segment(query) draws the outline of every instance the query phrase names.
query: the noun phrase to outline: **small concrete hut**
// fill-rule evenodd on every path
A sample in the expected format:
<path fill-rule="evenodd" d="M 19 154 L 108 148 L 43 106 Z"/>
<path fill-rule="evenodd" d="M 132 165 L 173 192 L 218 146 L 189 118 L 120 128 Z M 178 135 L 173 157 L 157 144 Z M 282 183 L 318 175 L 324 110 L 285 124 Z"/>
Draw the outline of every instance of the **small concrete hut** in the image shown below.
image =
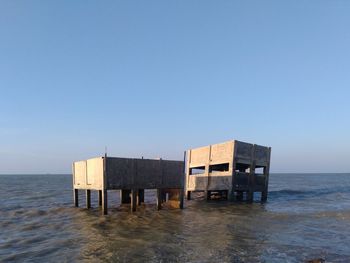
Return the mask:
<path fill-rule="evenodd" d="M 104 156 L 81 161 L 73 162 L 73 177 L 74 201 L 75 206 L 79 206 L 78 196 L 79 190 L 86 190 L 86 207 L 91 208 L 91 190 L 98 190 L 99 204 L 102 208 L 103 213 L 107 214 L 108 205 L 107 202 L 107 190 L 121 190 L 121 203 L 131 203 L 131 211 L 136 211 L 136 206 L 144 202 L 144 189 L 157 189 L 157 208 L 161 209 L 162 203 L 168 200 L 177 203 L 179 208 L 183 208 L 184 184 L 184 161 L 177 161 L 157 159 L 139 159 L 111 157 Z"/>
<path fill-rule="evenodd" d="M 271 148 L 239 141 L 233 140 L 226 142 L 188 150 L 187 152 L 186 175 L 186 184 L 187 200 L 191 199 L 191 192 L 195 192 L 199 191 L 205 193 L 207 199 L 211 199 L 215 194 L 230 200 L 242 200 L 245 196 L 248 201 L 253 201 L 254 197 L 254 192 L 261 192 L 261 201 L 267 201 Z"/>

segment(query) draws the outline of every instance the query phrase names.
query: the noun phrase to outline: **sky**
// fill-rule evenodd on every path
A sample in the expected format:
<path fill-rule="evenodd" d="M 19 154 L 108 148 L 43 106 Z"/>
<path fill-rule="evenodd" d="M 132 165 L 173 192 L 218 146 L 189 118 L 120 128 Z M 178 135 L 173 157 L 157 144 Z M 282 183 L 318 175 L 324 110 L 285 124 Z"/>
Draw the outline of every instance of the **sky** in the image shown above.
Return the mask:
<path fill-rule="evenodd" d="M 350 172 L 350 0 L 273 1 L 202 1 L 19 1 L 0 1 L 0 174 L 13 173 L 70 173 L 72 161 L 103 155 L 106 147 L 109 156 L 157 158 L 182 160 L 184 150 L 234 139 L 272 147 L 271 172 Z"/>

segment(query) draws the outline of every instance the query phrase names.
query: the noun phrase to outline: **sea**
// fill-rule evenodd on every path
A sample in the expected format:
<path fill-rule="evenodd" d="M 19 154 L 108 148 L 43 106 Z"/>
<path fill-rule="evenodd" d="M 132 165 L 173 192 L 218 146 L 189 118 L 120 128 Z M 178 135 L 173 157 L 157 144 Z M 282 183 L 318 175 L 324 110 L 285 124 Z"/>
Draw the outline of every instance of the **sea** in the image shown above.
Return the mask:
<path fill-rule="evenodd" d="M 136 212 L 131 213 L 128 205 L 120 205 L 119 191 L 109 191 L 109 213 L 106 217 L 102 215 L 97 203 L 97 193 L 92 193 L 92 209 L 86 210 L 84 192 L 80 193 L 80 208 L 73 207 L 72 175 L 15 175 L 0 175 L 0 262 L 307 262 L 312 259 L 321 262 L 350 262 L 350 174 L 271 174 L 268 199 L 267 203 L 260 203 L 258 198 L 251 204 L 243 202 L 233 203 L 226 201 L 207 201 L 202 199 L 186 201 L 184 210 L 167 208 L 157 211 L 155 204 L 155 192 L 151 190 L 145 192 L 145 204 L 140 206 Z"/>

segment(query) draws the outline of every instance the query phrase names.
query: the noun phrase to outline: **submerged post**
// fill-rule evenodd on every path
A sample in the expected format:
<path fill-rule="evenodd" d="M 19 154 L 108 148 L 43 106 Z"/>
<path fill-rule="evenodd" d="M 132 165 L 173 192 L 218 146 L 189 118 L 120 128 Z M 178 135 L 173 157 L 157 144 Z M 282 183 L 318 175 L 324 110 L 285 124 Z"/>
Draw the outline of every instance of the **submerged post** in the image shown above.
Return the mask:
<path fill-rule="evenodd" d="M 140 189 L 138 190 L 137 203 L 139 205 L 141 205 L 142 202 L 144 202 L 144 189 Z"/>
<path fill-rule="evenodd" d="M 157 210 L 160 210 L 162 205 L 162 191 L 161 189 L 157 189 Z"/>
<path fill-rule="evenodd" d="M 105 155 L 103 159 L 103 172 L 102 189 L 102 213 L 105 215 L 109 214 L 108 213 L 108 204 L 107 187 L 107 153 L 105 153 Z"/>
<path fill-rule="evenodd" d="M 107 194 L 107 190 L 103 190 L 102 193 L 102 213 L 105 215 L 109 214 L 108 213 L 108 205 L 107 203 L 108 199 Z"/>
<path fill-rule="evenodd" d="M 132 189 L 131 192 L 131 212 L 135 212 L 136 211 L 137 199 L 137 192 L 139 192 L 135 189 Z"/>
<path fill-rule="evenodd" d="M 179 203 L 180 201 L 179 205 L 179 208 L 182 209 L 184 208 L 184 190 L 182 189 L 179 190 L 180 192 L 179 200 L 180 198 Z"/>
<path fill-rule="evenodd" d="M 87 209 L 91 208 L 91 190 L 86 190 L 86 207 Z"/>
<path fill-rule="evenodd" d="M 122 189 L 121 191 L 120 189 L 120 196 L 121 204 L 129 204 L 131 201 L 130 194 L 131 196 L 131 190 L 126 189 Z"/>
<path fill-rule="evenodd" d="M 75 207 L 78 207 L 79 205 L 79 194 L 78 196 L 79 192 L 78 192 L 79 190 L 78 189 L 74 189 L 73 191 L 73 195 L 74 203 Z"/>
<path fill-rule="evenodd" d="M 98 190 L 98 204 L 100 208 L 102 205 L 102 190 Z"/>
<path fill-rule="evenodd" d="M 268 193 L 269 175 L 270 164 L 271 152 L 271 147 L 269 147 L 268 154 L 268 160 L 269 160 L 266 166 L 265 168 L 264 166 L 264 188 L 261 195 L 261 200 L 262 202 L 266 202 L 267 200 Z"/>

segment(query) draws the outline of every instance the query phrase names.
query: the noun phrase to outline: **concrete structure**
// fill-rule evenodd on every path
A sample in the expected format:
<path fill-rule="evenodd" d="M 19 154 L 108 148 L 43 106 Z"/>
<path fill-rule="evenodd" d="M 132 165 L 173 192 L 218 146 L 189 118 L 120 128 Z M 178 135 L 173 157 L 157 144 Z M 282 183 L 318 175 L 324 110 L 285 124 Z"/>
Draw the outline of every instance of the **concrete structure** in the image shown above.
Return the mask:
<path fill-rule="evenodd" d="M 235 140 L 194 149 L 187 151 L 186 178 L 186 184 L 187 200 L 191 199 L 191 191 L 204 191 L 208 200 L 215 193 L 226 197 L 230 200 L 242 200 L 245 193 L 247 201 L 253 201 L 254 196 L 254 192 L 261 192 L 261 201 L 267 201 L 271 148 L 242 142 Z"/>
<path fill-rule="evenodd" d="M 160 209 L 167 196 L 171 202 L 177 201 L 179 207 L 183 209 L 184 183 L 184 161 L 174 161 L 164 160 L 120 158 L 103 156 L 73 163 L 73 176 L 74 202 L 75 206 L 79 206 L 78 195 L 78 190 L 83 188 L 86 192 L 86 207 L 91 208 L 91 190 L 96 190 L 99 194 L 99 204 L 102 208 L 103 213 L 107 215 L 107 190 L 121 189 L 121 203 L 130 203 L 132 212 L 136 210 L 136 205 L 140 205 L 144 200 L 144 189 L 157 189 L 157 208 Z"/>

